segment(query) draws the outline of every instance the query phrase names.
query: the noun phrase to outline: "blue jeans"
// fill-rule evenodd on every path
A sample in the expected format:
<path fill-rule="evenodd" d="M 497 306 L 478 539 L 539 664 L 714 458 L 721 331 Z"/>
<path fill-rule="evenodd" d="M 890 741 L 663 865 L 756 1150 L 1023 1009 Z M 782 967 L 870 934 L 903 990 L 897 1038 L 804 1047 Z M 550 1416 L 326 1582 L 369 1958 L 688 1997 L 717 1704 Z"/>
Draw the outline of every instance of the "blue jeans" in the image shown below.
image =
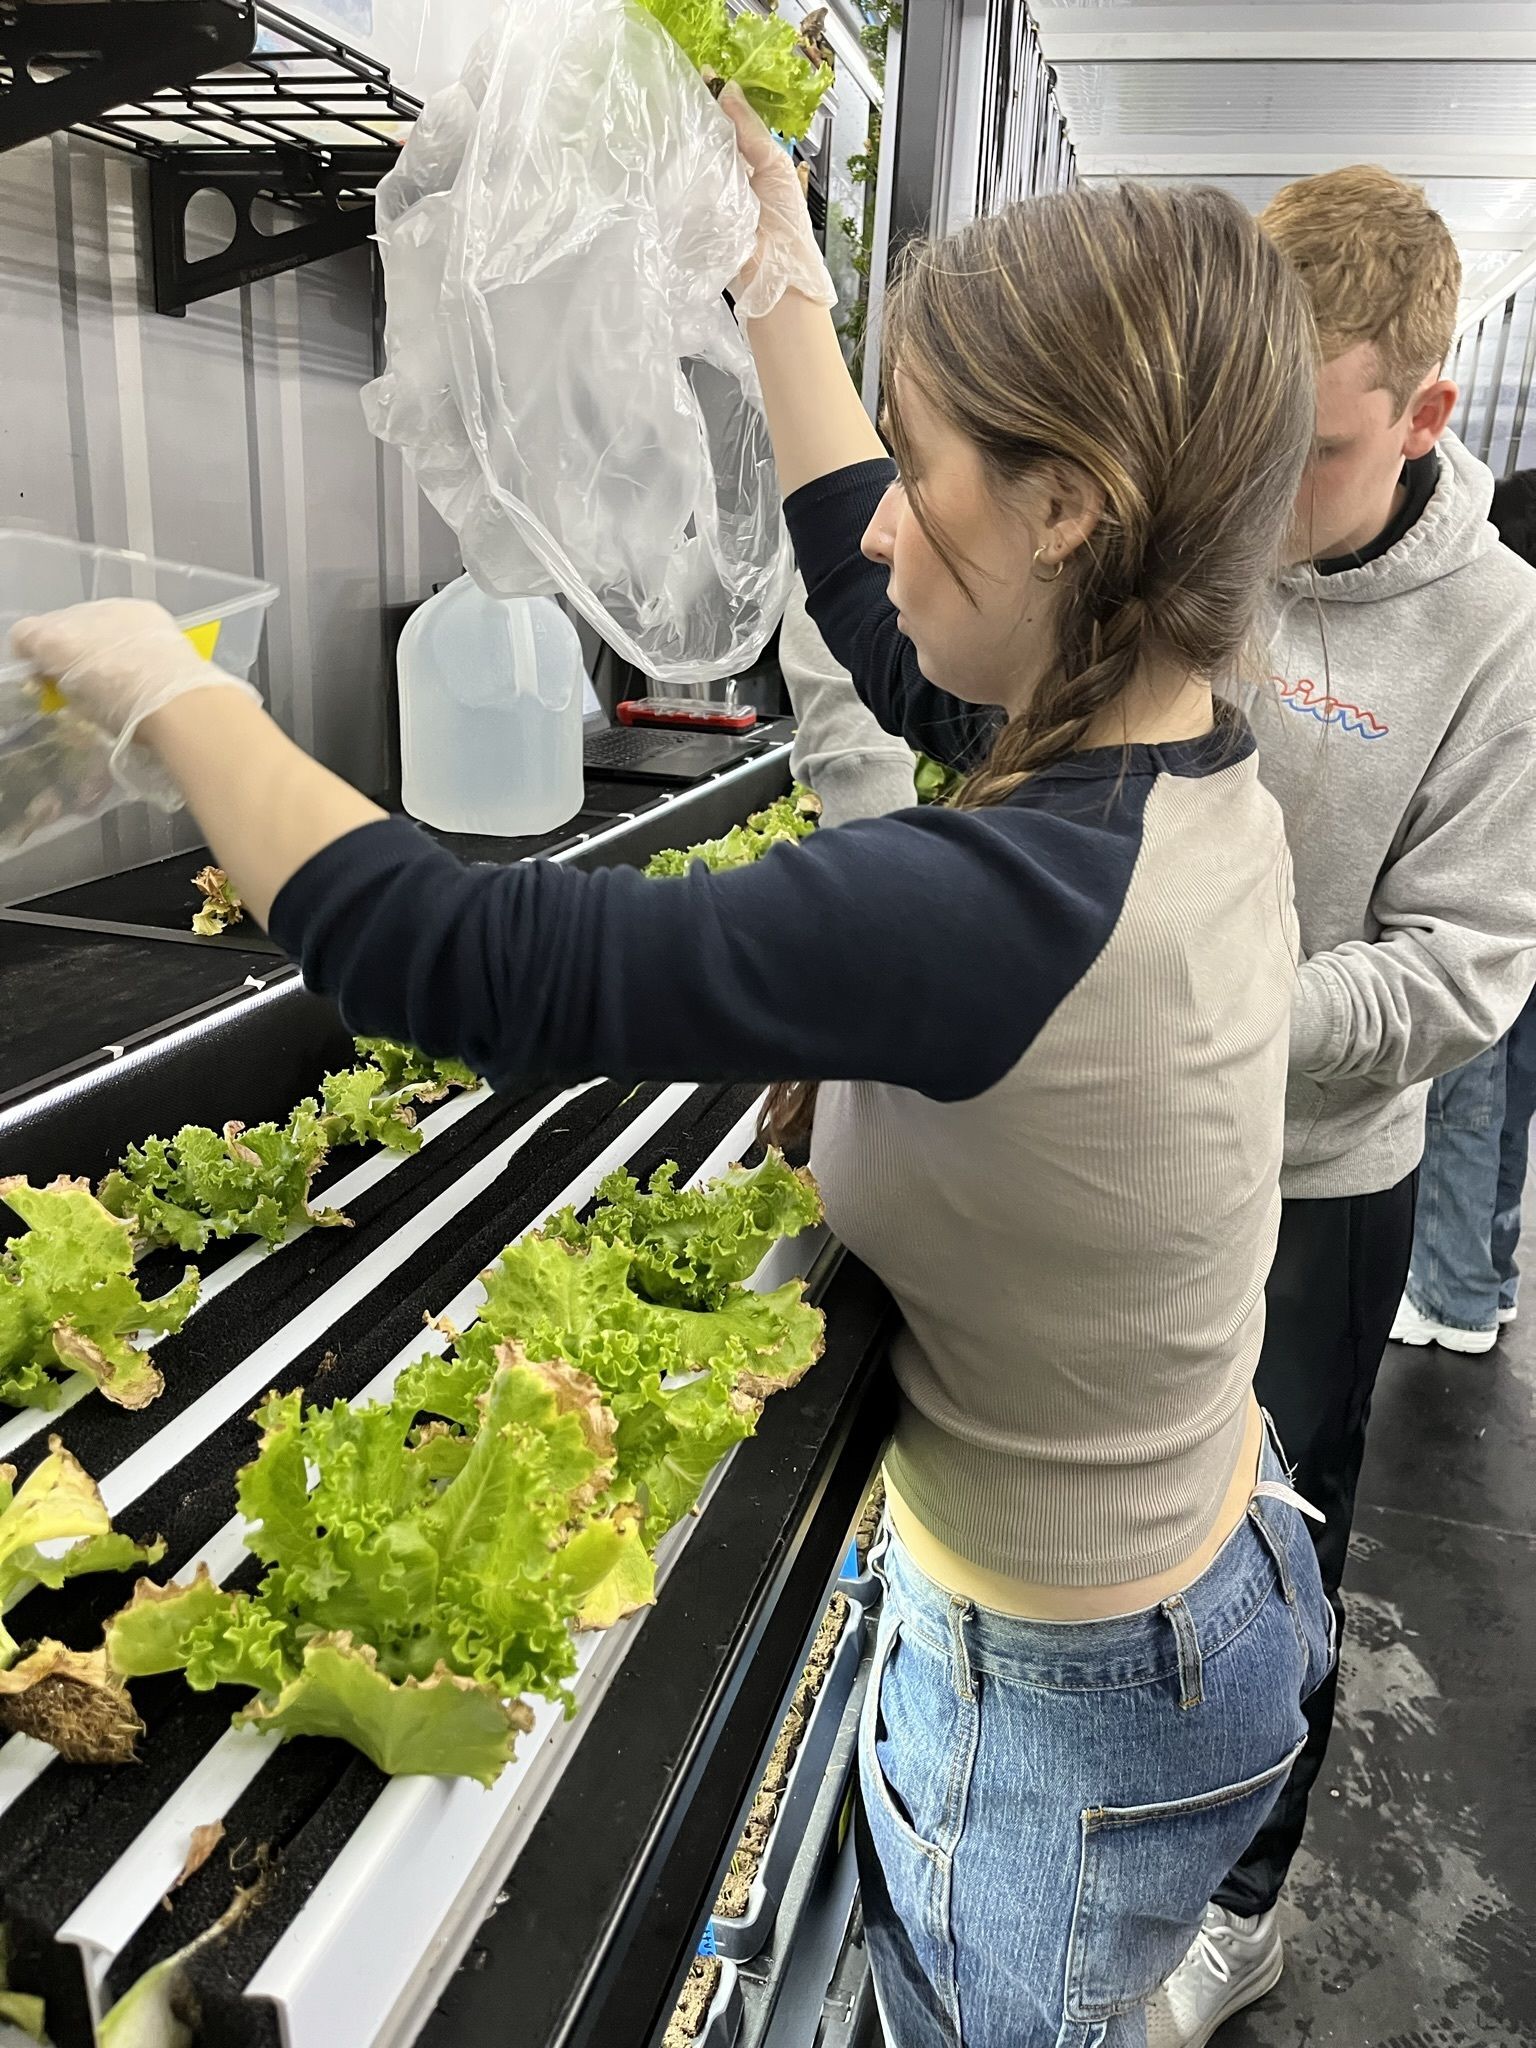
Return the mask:
<path fill-rule="evenodd" d="M 1536 1112 L 1536 1001 L 1533 997 L 1508 1034 L 1485 1053 L 1434 1082 L 1429 1099 L 1413 1249 L 1407 1292 L 1413 1306 L 1433 1320 L 1453 1328 L 1489 1332 L 1497 1327 L 1499 1311 L 1515 1308 L 1518 1278 L 1517 1255 L 1531 1121 Z"/>
<path fill-rule="evenodd" d="M 1183 1593 L 1148 1611 L 1105 1622 L 1051 1624 L 1017 1620 L 950 1596 L 921 1574 L 893 1534 L 878 1565 L 887 1587 L 860 1731 L 860 1875 L 871 1964 L 889 2048 L 1143 2048 L 1146 1999 L 1189 1950 L 1209 1900 L 1267 1816 L 1307 1735 L 1301 1704 L 1331 1668 L 1334 1635 L 1311 1540 L 1295 1507 L 1255 1494 L 1247 1516 L 1203 1575 Z M 1267 1448 L 1264 1477 L 1283 1484 L 1284 1468 Z"/>

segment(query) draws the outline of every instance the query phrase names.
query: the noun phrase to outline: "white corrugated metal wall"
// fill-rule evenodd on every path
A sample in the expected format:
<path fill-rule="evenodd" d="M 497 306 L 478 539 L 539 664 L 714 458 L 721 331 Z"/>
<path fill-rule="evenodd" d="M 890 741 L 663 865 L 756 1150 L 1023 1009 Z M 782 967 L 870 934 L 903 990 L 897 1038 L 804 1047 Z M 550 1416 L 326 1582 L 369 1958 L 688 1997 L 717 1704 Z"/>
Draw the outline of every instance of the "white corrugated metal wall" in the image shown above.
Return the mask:
<path fill-rule="evenodd" d="M 1453 371 L 1465 386 L 1456 429 L 1501 474 L 1536 463 L 1536 409 L 1527 402 L 1533 364 L 1532 297 L 1536 282 L 1536 0 L 1193 0 L 1102 5 L 1096 0 L 1065 0 L 1033 9 L 1085 180 L 1133 176 L 1159 181 L 1211 180 L 1258 210 L 1289 180 L 1351 162 L 1372 161 L 1421 184 L 1451 229 L 1463 256 L 1463 332 Z"/>
<path fill-rule="evenodd" d="M 378 786 L 385 760 L 386 605 L 420 597 L 458 566 L 455 542 L 365 429 L 357 392 L 375 369 L 370 252 L 360 249 L 201 303 L 179 320 L 154 313 L 146 290 L 148 231 L 144 168 L 129 157 L 62 135 L 0 154 L 0 525 L 23 525 L 272 580 L 283 593 L 269 618 L 260 677 L 281 720 L 322 759 L 365 786 Z M 155 858 L 200 836 L 191 822 L 133 805 L 5 864 L 0 893 L 10 901 Z"/>

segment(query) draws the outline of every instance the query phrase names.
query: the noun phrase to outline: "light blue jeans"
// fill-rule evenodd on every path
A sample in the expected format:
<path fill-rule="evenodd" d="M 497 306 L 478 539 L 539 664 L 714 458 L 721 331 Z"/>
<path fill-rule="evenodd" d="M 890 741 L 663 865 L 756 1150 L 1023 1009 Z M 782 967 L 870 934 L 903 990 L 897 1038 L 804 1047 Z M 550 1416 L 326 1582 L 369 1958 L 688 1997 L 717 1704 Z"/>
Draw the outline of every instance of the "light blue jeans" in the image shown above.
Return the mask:
<path fill-rule="evenodd" d="M 877 1564 L 887 1587 L 860 1731 L 861 1883 L 871 1963 L 889 2048 L 1143 2048 L 1146 1999 L 1186 1954 L 1211 1898 L 1267 1816 L 1307 1735 L 1301 1702 L 1331 1669 L 1334 1637 L 1311 1540 L 1296 1507 L 1257 1493 L 1243 1522 L 1194 1585 L 1156 1608 L 1115 1620 L 1070 1625 L 1020 1621 L 949 1596 L 921 1573 L 893 1534 Z M 1264 1480 L 1287 1483 L 1279 1458 L 1267 1447 Z"/>
<path fill-rule="evenodd" d="M 1518 1279 L 1517 1255 L 1532 1117 L 1536 1114 L 1536 1001 L 1534 997 L 1508 1034 L 1484 1054 L 1434 1082 L 1429 1099 L 1408 1292 L 1412 1305 L 1436 1322 L 1468 1331 L 1494 1331 L 1500 1311 L 1515 1308 Z"/>

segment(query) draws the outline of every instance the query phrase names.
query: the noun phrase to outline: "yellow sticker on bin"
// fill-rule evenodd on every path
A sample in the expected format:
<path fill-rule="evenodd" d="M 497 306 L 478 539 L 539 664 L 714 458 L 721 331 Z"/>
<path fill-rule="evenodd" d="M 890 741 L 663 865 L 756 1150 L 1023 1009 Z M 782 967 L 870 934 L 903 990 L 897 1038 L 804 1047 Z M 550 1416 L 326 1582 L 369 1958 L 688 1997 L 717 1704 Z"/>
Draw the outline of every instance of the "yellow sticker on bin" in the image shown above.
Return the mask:
<path fill-rule="evenodd" d="M 184 636 L 203 659 L 212 661 L 222 621 L 214 620 L 184 630 Z M 53 677 L 42 677 L 39 682 L 38 708 L 46 715 L 55 714 L 64 707 L 66 700 Z"/>

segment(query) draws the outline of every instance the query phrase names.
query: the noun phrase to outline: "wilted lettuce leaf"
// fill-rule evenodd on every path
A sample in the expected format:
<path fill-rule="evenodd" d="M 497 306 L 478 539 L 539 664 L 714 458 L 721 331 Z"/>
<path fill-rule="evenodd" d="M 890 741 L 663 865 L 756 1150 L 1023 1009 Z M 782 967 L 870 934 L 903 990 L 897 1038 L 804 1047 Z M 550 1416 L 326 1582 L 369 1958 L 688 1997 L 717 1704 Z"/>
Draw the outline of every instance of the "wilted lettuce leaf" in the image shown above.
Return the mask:
<path fill-rule="evenodd" d="M 809 1174 L 792 1170 L 776 1151 L 753 1170 L 736 1165 L 705 1186 L 676 1188 L 677 1165 L 669 1161 L 652 1176 L 648 1193 L 624 1168 L 608 1176 L 598 1189 L 599 1203 L 590 1220 L 582 1223 L 571 1208 L 559 1212 L 546 1227 L 546 1233 L 579 1250 L 600 1242 L 623 1244 L 634 1252 L 630 1284 L 653 1302 L 692 1308 L 720 1307 L 732 1285 L 748 1280 L 777 1241 L 798 1235 L 822 1219 L 821 1199 Z"/>
<path fill-rule="evenodd" d="M 137 1563 L 154 1563 L 163 1553 L 163 1544 L 141 1545 L 111 1529 L 109 1515 L 95 1484 L 56 1437 L 50 1439 L 48 1453 L 18 1487 L 13 1467 L 0 1465 L 0 1610 L 33 1584 L 55 1587 L 82 1573 L 123 1570 Z M 105 1763 L 129 1760 L 142 1725 L 118 1675 L 110 1671 L 101 1650 L 79 1653 L 52 1639 L 19 1646 L 0 1620 L 0 1731 L 24 1733 L 54 1745 L 71 1762 Z M 44 1555 L 38 1545 L 78 1538 L 59 1556 Z"/>
<path fill-rule="evenodd" d="M 110 1517 L 97 1486 L 57 1437 L 50 1437 L 48 1453 L 17 1487 L 14 1467 L 0 1464 L 0 1612 L 33 1582 L 55 1588 L 71 1577 L 90 1572 L 125 1570 L 138 1563 L 153 1563 L 164 1553 L 162 1544 L 141 1545 L 112 1529 Z M 13 1662 L 18 1648 L 0 1619 L 0 1670 Z M 58 1557 L 44 1556 L 36 1546 L 69 1538 L 81 1538 Z"/>
<path fill-rule="evenodd" d="M 193 884 L 203 898 L 202 908 L 193 916 L 191 929 L 200 936 L 218 936 L 231 926 L 242 921 L 246 915 L 243 900 L 225 871 L 215 865 L 207 865 L 193 877 Z"/>
<path fill-rule="evenodd" d="M 30 1226 L 25 1235 L 10 1240 L 0 1254 L 0 1404 L 51 1407 L 59 1396 L 54 1372 L 88 1372 L 109 1400 L 128 1408 L 142 1408 L 163 1389 L 163 1378 L 148 1355 L 128 1341 L 138 1331 L 178 1331 L 196 1301 L 199 1279 L 190 1268 L 178 1288 L 146 1302 L 133 1279 L 132 1229 L 104 1208 L 82 1181 L 58 1180 L 46 1188 L 34 1188 L 21 1176 L 0 1180 L 0 1197 Z"/>
<path fill-rule="evenodd" d="M 103 1648 L 80 1653 L 55 1640 L 46 1639 L 31 1646 L 0 1673 L 0 1732 L 22 1734 L 52 1746 L 68 1763 L 119 1764 L 133 1760 L 144 1725 L 120 1676 L 109 1667 Z"/>
<path fill-rule="evenodd" d="M 152 1137 L 132 1148 L 101 1184 L 100 1200 L 111 1213 L 129 1223 L 139 1246 L 171 1245 L 191 1254 L 203 1250 L 210 1239 L 250 1234 L 276 1245 L 296 1224 L 345 1222 L 333 1211 L 312 1211 L 308 1199 L 311 1181 L 326 1157 L 329 1144 L 314 1101 L 306 1099 L 293 1111 L 286 1125 L 265 1123 L 249 1128 L 232 1121 L 220 1131 L 198 1126 L 185 1126 L 172 1141 Z"/>

